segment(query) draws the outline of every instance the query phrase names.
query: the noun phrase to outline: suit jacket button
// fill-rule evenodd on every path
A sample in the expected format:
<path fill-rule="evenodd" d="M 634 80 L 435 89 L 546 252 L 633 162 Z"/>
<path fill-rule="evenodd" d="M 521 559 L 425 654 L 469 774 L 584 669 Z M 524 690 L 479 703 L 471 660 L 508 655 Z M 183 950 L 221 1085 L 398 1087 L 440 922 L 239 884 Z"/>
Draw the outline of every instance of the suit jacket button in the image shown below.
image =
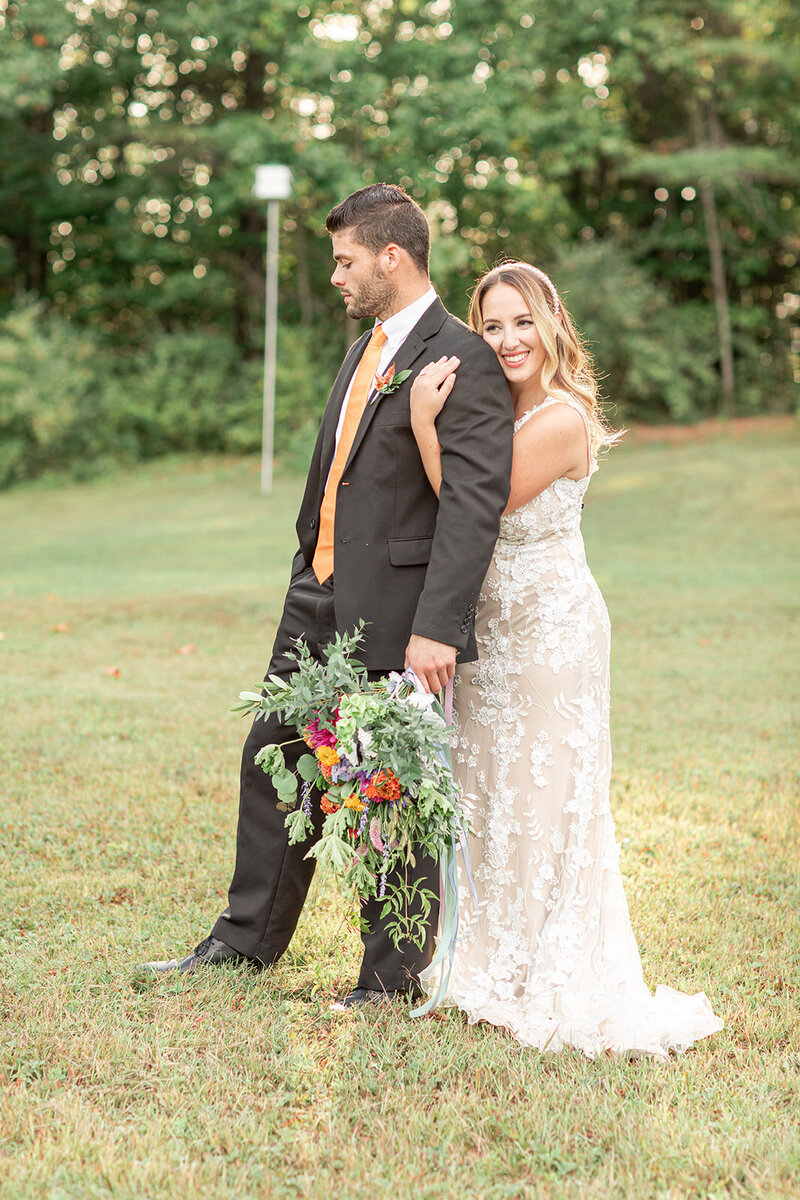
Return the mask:
<path fill-rule="evenodd" d="M 312 529 L 316 528 L 317 522 L 316 518 L 312 518 L 309 523 L 309 527 Z"/>

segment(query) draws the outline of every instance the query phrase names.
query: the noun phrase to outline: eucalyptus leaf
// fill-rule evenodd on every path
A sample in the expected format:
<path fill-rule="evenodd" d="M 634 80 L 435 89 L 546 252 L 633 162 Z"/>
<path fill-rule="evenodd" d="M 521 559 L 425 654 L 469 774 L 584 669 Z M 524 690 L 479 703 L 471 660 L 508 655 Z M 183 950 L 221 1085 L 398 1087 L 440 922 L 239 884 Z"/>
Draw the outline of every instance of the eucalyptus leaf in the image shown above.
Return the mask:
<path fill-rule="evenodd" d="M 288 797 L 292 797 L 297 793 L 298 783 L 297 779 L 292 773 L 288 772 L 282 772 L 273 777 L 273 783 L 280 798 L 284 801 Z"/>
<path fill-rule="evenodd" d="M 298 759 L 297 768 L 298 773 L 305 782 L 314 782 L 320 774 L 318 761 L 313 755 L 305 754 Z"/>

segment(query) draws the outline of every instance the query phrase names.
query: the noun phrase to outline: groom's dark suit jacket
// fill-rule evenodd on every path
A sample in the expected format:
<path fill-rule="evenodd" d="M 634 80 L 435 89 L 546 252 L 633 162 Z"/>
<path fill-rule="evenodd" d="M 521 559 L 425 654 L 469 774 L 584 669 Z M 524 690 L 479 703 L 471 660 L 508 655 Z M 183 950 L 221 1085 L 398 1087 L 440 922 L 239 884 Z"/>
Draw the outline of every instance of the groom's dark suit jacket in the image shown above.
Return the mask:
<path fill-rule="evenodd" d="M 513 420 L 510 392 L 495 354 L 482 339 L 449 313 L 437 298 L 423 315 L 395 357 L 396 373 L 411 368 L 413 374 L 393 393 L 373 397 L 360 422 L 337 494 L 334 542 L 334 592 L 337 630 L 351 629 L 360 618 L 367 622 L 359 657 L 370 670 L 401 668 L 411 632 L 457 647 L 462 662 L 477 658 L 474 630 L 475 603 L 498 536 L 499 518 L 509 494 Z M 334 384 L 321 423 L 297 524 L 300 547 L 292 566 L 293 576 L 311 564 L 315 550 L 321 502 L 335 447 L 335 433 L 346 389 L 370 335 L 366 334 L 351 347 Z M 442 485 L 439 501 L 428 483 L 410 423 L 409 390 L 418 369 L 444 355 L 457 355 L 461 360 L 456 383 L 436 423 L 442 450 Z"/>

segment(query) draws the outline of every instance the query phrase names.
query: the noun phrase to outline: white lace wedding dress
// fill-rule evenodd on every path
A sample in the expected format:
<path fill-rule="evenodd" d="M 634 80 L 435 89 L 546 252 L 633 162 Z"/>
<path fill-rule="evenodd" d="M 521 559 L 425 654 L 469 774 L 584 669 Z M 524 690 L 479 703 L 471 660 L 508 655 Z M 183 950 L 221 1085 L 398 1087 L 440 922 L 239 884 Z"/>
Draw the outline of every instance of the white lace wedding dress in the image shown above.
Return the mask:
<path fill-rule="evenodd" d="M 476 831 L 469 848 L 480 907 L 477 918 L 462 872 L 459 909 L 460 934 L 445 1002 L 466 1012 L 471 1023 L 482 1020 L 507 1028 L 523 1043 L 556 1051 L 569 1043 L 592 1057 L 603 1051 L 663 1057 L 723 1028 L 703 993 L 691 997 L 661 985 L 653 996 L 646 985 L 625 899 L 609 799 L 611 757 L 609 727 L 609 621 L 605 604 L 586 562 L 580 524 L 583 497 L 597 465 L 592 458 L 589 475 L 579 481 L 561 478 L 524 506 L 502 519 L 499 540 L 483 587 L 476 622 L 480 661 L 460 666 L 456 676 L 454 768 Z M 516 421 L 516 433 L 540 406 Z M 434 986 L 429 974 L 422 981 L 427 990 Z"/>

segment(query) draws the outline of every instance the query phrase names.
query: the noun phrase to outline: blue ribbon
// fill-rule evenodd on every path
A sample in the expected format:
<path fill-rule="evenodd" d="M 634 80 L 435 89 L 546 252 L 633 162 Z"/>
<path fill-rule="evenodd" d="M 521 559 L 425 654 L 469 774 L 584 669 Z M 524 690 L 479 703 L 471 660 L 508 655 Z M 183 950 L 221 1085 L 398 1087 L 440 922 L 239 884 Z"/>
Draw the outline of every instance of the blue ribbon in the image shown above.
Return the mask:
<path fill-rule="evenodd" d="M 425 1015 L 438 1006 L 445 997 L 452 969 L 458 932 L 458 889 L 456 844 L 453 838 L 441 857 L 440 864 L 441 885 L 439 941 L 435 955 L 430 965 L 431 969 L 442 965 L 441 977 L 437 989 L 424 1004 L 409 1013 L 412 1018 Z"/>
<path fill-rule="evenodd" d="M 440 858 L 440 917 L 438 946 L 429 968 L 441 967 L 441 978 L 435 991 L 424 1004 L 409 1013 L 412 1018 L 425 1015 L 440 1005 L 446 995 L 452 970 L 459 929 L 458 896 L 458 871 L 457 858 L 459 843 L 466 877 L 474 904 L 477 919 L 479 903 L 472 873 L 468 842 L 463 823 L 459 822 L 460 836 L 458 840 L 453 837 Z M 444 711 L 437 701 L 436 708 L 449 724 L 452 718 L 452 681 L 446 688 Z M 449 745 L 440 744 L 440 756 L 452 775 L 452 763 Z"/>

